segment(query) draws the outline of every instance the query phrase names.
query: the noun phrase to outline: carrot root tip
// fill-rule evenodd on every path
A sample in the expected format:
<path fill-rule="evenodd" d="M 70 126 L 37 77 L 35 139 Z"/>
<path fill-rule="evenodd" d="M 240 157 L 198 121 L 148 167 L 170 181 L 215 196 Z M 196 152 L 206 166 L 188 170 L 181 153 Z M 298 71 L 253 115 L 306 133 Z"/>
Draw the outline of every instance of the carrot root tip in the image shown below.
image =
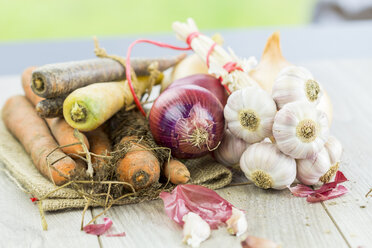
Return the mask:
<path fill-rule="evenodd" d="M 71 119 L 75 122 L 84 122 L 86 120 L 87 116 L 87 111 L 85 107 L 83 106 L 82 106 L 76 102 L 75 103 L 72 108 L 70 112 Z"/>
<path fill-rule="evenodd" d="M 146 186 L 147 182 L 148 183 L 150 175 L 146 172 L 141 170 L 137 172 L 133 175 L 132 180 L 134 184 L 135 188 L 140 188 Z"/>
<path fill-rule="evenodd" d="M 37 78 L 33 80 L 32 79 L 32 84 L 34 89 L 38 92 L 42 92 L 45 88 L 45 86 L 43 80 L 41 78 Z"/>

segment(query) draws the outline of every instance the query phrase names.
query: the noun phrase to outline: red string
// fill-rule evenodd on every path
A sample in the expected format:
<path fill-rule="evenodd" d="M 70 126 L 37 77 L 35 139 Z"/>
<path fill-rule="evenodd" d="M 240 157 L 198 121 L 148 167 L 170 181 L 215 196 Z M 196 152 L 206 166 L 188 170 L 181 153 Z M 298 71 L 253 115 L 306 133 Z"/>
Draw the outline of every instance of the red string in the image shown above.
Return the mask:
<path fill-rule="evenodd" d="M 186 42 L 189 46 L 191 49 L 191 44 L 192 40 L 200 35 L 200 33 L 196 31 L 191 33 L 190 33 L 186 39 Z"/>
<path fill-rule="evenodd" d="M 208 68 L 210 67 L 210 63 L 209 60 L 210 56 L 214 49 L 217 44 L 218 43 L 215 43 L 212 45 L 211 46 L 207 53 L 206 59 L 206 63 Z"/>
<path fill-rule="evenodd" d="M 29 199 L 32 201 L 33 202 L 40 200 L 37 198 L 33 197 Z"/>
<path fill-rule="evenodd" d="M 236 65 L 238 64 L 235 62 L 230 62 L 226 63 L 223 67 L 228 73 L 232 73 L 230 72 L 237 70 L 243 71 L 244 70 L 240 67 Z"/>
<path fill-rule="evenodd" d="M 126 76 L 130 90 L 133 96 L 134 101 L 141 113 L 145 116 L 147 115 L 141 105 L 140 101 L 136 95 L 133 87 L 131 77 L 131 73 L 130 58 L 131 52 L 134 46 L 139 43 L 149 43 L 155 45 L 159 47 L 163 47 L 170 48 L 176 50 L 183 50 L 183 51 L 192 49 L 190 45 L 187 47 L 181 47 L 170 45 L 165 43 L 159 42 L 143 39 L 139 39 L 130 44 L 127 51 L 126 62 Z M 195 38 L 196 36 L 195 32 L 190 34 L 187 38 L 187 40 L 193 40 L 189 38 L 192 34 Z"/>

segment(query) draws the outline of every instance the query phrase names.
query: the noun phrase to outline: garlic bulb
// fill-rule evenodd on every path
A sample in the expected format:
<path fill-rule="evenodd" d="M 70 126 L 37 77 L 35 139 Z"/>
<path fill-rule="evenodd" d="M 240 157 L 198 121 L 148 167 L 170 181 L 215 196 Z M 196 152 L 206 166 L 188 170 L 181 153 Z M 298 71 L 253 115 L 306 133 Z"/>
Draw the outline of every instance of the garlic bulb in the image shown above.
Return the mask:
<path fill-rule="evenodd" d="M 242 156 L 240 162 L 240 166 L 246 177 L 257 186 L 264 189 L 272 188 L 275 189 L 283 189 L 290 185 L 295 180 L 296 174 L 296 163 L 294 159 L 280 152 L 280 151 L 275 144 L 267 143 L 256 143 L 249 146 Z"/>
<path fill-rule="evenodd" d="M 273 126 L 273 135 L 276 141 L 278 148 L 284 153 L 294 158 L 299 159 L 311 158 L 317 154 L 323 147 L 328 138 L 329 134 L 328 121 L 325 113 L 317 109 L 310 103 L 302 101 L 298 101 L 296 102 L 288 103 L 276 114 Z"/>
<path fill-rule="evenodd" d="M 240 158 L 243 152 L 245 151 L 249 144 L 234 135 L 227 129 L 225 132 L 224 137 L 221 142 L 221 143 L 218 148 L 214 151 L 214 156 L 216 160 L 217 161 L 227 166 L 233 166 L 239 163 Z"/>
<path fill-rule="evenodd" d="M 247 221 L 244 212 L 234 207 L 232 209 L 232 214 L 230 218 L 226 221 L 227 227 L 228 232 L 233 235 L 239 236 L 245 233 L 248 227 Z"/>
<path fill-rule="evenodd" d="M 331 164 L 327 150 L 324 147 L 317 155 L 312 158 L 308 159 L 303 159 L 297 160 L 297 179 L 302 183 L 308 185 L 313 185 L 319 182 L 321 177 L 326 173 L 331 166 Z"/>
<path fill-rule="evenodd" d="M 322 96 L 323 92 L 322 88 L 309 71 L 303 67 L 295 66 L 290 66 L 283 69 L 278 75 L 273 86 L 272 92 L 272 96 L 277 105 L 278 109 L 281 109 L 285 104 L 296 101 L 307 101 L 316 105 L 318 104 Z"/>
<path fill-rule="evenodd" d="M 319 182 L 328 183 L 335 175 L 339 168 L 339 163 L 341 158 L 342 152 L 342 146 L 338 140 L 334 137 L 330 136 L 326 143 L 324 148 L 314 157 L 310 159 L 305 159 L 297 160 L 297 179 L 301 182 L 308 185 L 313 185 Z"/>
<path fill-rule="evenodd" d="M 204 241 L 209 237 L 211 232 L 209 224 L 200 217 L 199 215 L 192 212 L 189 212 L 189 213 L 183 216 L 182 220 L 184 221 L 183 231 L 184 239 L 183 237 L 183 242 L 193 247 L 199 247 L 200 243 Z"/>
<path fill-rule="evenodd" d="M 252 86 L 241 89 L 234 92 L 229 96 L 227 103 L 224 109 L 224 115 L 227 122 L 229 130 L 236 136 L 249 143 L 253 143 L 258 142 L 271 135 L 272 133 L 272 126 L 275 114 L 276 114 L 276 107 L 275 103 L 268 93 L 261 89 L 262 88 Z"/>

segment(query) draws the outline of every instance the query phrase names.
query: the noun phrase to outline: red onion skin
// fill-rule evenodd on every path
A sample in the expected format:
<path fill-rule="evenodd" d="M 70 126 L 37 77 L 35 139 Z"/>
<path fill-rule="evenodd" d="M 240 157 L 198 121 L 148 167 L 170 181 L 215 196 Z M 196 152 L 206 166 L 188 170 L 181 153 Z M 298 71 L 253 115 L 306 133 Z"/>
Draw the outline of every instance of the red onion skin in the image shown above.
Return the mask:
<path fill-rule="evenodd" d="M 183 85 L 196 85 L 204 88 L 208 90 L 215 96 L 219 99 L 222 105 L 225 106 L 227 102 L 228 94 L 223 86 L 219 80 L 213 76 L 208 74 L 196 74 L 181 78 L 176 80 L 167 87 L 167 89 L 169 89 Z"/>
<path fill-rule="evenodd" d="M 165 91 L 156 99 L 151 109 L 149 117 L 150 129 L 156 142 L 161 146 L 170 148 L 174 157 L 179 158 L 193 158 L 200 157 L 208 153 L 212 149 L 218 146 L 223 136 L 225 123 L 223 112 L 223 107 L 219 100 L 209 91 L 201 87 L 193 85 L 183 85 L 181 86 L 172 88 Z M 201 139 L 196 139 L 197 136 Z"/>

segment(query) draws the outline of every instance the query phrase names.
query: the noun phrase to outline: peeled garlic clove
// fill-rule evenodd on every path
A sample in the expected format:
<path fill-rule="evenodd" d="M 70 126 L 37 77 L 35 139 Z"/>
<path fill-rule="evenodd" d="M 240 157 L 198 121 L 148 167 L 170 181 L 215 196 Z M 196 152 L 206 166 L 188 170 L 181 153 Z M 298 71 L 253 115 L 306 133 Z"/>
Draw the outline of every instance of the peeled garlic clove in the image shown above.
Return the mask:
<path fill-rule="evenodd" d="M 311 103 L 300 101 L 288 103 L 276 114 L 273 126 L 273 135 L 280 150 L 293 158 L 300 159 L 310 158 L 316 155 L 323 147 L 329 136 L 329 130 L 327 117 L 325 113 L 316 109 Z"/>
<path fill-rule="evenodd" d="M 262 142 L 264 143 L 256 143 L 249 146 L 242 156 L 240 162 L 240 167 L 245 174 L 249 181 L 253 182 L 257 186 L 264 189 L 272 188 L 275 189 L 283 189 L 289 186 L 295 180 L 296 174 L 296 163 L 294 159 L 287 156 L 280 151 L 275 144 Z"/>
<path fill-rule="evenodd" d="M 214 151 L 214 156 L 216 160 L 217 161 L 227 166 L 233 166 L 239 163 L 240 158 L 243 152 L 245 151 L 249 144 L 234 135 L 227 129 L 225 132 L 224 137 L 221 142 L 221 143 L 218 148 Z"/>
<path fill-rule="evenodd" d="M 276 107 L 275 103 L 268 93 L 258 87 L 253 86 L 241 89 L 234 92 L 229 96 L 227 103 L 224 109 L 224 115 L 228 125 L 228 127 L 232 134 L 240 138 L 249 143 L 253 143 L 258 142 L 271 135 L 272 131 L 272 126 L 275 114 L 276 114 Z"/>
<path fill-rule="evenodd" d="M 184 239 L 183 237 L 183 242 L 193 247 L 199 247 L 201 242 L 205 241 L 209 237 L 211 232 L 209 224 L 200 217 L 199 215 L 192 212 L 189 212 L 189 213 L 183 216 L 182 220 L 184 221 L 183 231 Z"/>
<path fill-rule="evenodd" d="M 302 183 L 308 185 L 313 185 L 318 183 L 323 175 L 325 175 L 332 165 L 331 164 L 327 150 L 324 147 L 317 155 L 310 159 L 303 159 L 297 160 L 297 179 Z"/>
<path fill-rule="evenodd" d="M 278 109 L 281 109 L 285 104 L 296 101 L 306 101 L 315 105 L 318 104 L 322 96 L 323 92 L 322 88 L 312 75 L 306 68 L 297 66 L 290 66 L 283 69 L 278 75 L 273 86 L 272 92 L 272 96 L 277 105 Z"/>
<path fill-rule="evenodd" d="M 257 67 L 250 71 L 249 74 L 265 91 L 271 93 L 272 89 L 275 79 L 280 71 L 284 68 L 291 65 L 283 56 L 281 51 L 280 44 L 280 36 L 279 32 L 275 32 L 268 38 L 263 54 L 259 63 Z"/>
<path fill-rule="evenodd" d="M 233 235 L 239 236 L 246 232 L 248 226 L 244 212 L 234 207 L 232 209 L 232 216 L 226 221 L 227 227 L 228 232 Z"/>
<path fill-rule="evenodd" d="M 334 165 L 340 162 L 343 150 L 341 143 L 333 136 L 330 136 L 325 144 L 325 148 L 327 149 L 330 159 L 331 164 Z"/>

